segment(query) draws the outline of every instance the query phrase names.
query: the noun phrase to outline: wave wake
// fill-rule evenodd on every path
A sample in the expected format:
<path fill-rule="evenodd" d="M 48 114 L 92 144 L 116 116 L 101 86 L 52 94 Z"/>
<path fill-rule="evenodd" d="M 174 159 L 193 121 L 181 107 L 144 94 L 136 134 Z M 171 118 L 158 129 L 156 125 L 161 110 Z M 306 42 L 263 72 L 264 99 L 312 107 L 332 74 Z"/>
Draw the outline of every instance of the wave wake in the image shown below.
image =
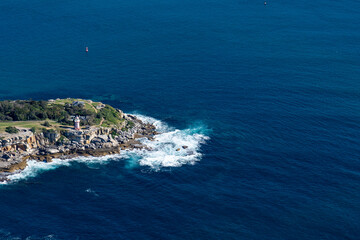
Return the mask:
<path fill-rule="evenodd" d="M 158 171 L 162 168 L 171 167 L 179 167 L 185 164 L 194 164 L 201 159 L 202 155 L 200 148 L 209 138 L 206 134 L 207 130 L 202 124 L 183 130 L 176 129 L 169 126 L 166 123 L 151 117 L 138 114 L 132 114 L 144 122 L 153 124 L 158 132 L 153 141 L 151 141 L 145 138 L 138 140 L 145 144 L 152 150 L 126 150 L 120 154 L 101 157 L 81 157 L 64 160 L 56 159 L 49 163 L 40 162 L 33 160 L 28 161 L 28 166 L 22 171 L 8 176 L 6 177 L 10 180 L 1 184 L 6 184 L 10 182 L 15 182 L 29 178 L 34 177 L 43 172 L 55 169 L 61 166 L 71 166 L 72 162 L 78 162 L 83 163 L 90 167 L 95 164 L 105 164 L 111 161 L 125 160 L 127 162 L 126 167 L 132 168 L 140 166 L 149 167 L 153 170 Z"/>

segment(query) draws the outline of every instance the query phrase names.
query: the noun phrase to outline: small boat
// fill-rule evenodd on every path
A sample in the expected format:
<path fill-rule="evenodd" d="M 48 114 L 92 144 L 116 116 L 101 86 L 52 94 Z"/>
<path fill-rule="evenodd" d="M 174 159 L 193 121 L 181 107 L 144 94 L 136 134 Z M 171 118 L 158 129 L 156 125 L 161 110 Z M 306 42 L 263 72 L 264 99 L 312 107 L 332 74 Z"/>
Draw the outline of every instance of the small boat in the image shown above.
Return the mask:
<path fill-rule="evenodd" d="M 88 48 L 87 45 L 85 51 L 88 52 Z"/>

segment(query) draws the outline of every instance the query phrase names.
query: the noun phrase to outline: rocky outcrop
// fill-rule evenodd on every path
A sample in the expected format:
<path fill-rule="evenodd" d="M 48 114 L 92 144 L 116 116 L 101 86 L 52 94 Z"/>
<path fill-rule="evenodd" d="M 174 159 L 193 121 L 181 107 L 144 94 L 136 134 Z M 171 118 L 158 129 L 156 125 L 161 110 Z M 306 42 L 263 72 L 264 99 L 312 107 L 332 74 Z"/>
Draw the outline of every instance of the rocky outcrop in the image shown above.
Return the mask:
<path fill-rule="evenodd" d="M 0 172 L 11 172 L 25 168 L 27 159 L 32 159 L 49 162 L 53 158 L 69 158 L 79 156 L 100 156 L 118 153 L 122 150 L 126 149 L 143 148 L 147 148 L 135 139 L 145 137 L 151 140 L 156 133 L 154 125 L 146 124 L 134 116 L 125 114 L 119 110 L 125 120 L 120 128 L 90 127 L 80 130 L 68 129 L 64 129 L 59 132 L 53 131 L 45 131 L 41 133 L 34 133 L 27 129 L 22 129 L 18 134 L 1 134 L 0 155 Z M 127 123 L 130 121 L 132 122 L 131 126 Z"/>

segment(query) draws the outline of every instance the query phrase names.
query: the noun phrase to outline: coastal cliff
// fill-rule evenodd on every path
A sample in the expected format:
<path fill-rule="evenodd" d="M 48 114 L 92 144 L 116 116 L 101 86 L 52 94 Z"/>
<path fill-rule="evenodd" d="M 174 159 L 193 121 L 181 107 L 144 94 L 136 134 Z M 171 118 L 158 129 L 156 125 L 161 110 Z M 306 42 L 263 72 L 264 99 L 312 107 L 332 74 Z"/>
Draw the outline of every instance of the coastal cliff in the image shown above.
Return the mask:
<path fill-rule="evenodd" d="M 149 148 L 140 143 L 137 139 L 142 138 L 147 138 L 151 141 L 156 133 L 154 125 L 144 123 L 133 115 L 125 114 L 120 110 L 101 103 L 94 103 L 89 100 L 57 99 L 47 101 L 46 104 L 42 103 L 48 112 L 54 105 L 58 108 L 63 105 L 67 112 L 75 114 L 80 113 L 83 120 L 83 123 L 80 129 L 75 129 L 71 124 L 75 116 L 70 115 L 66 116 L 60 120 L 50 119 L 44 122 L 40 120 L 26 121 L 1 121 L 2 126 L 10 125 L 4 131 L 0 133 L 0 172 L 9 173 L 24 169 L 27 165 L 27 160 L 35 160 L 47 162 L 51 162 L 53 158 L 71 158 L 79 156 L 101 156 L 111 154 L 117 154 L 122 150 L 138 148 Z M 106 112 L 99 112 L 105 108 L 111 109 L 111 115 Z M 6 174 L 2 177 L 0 176 L 2 180 L 6 179 Z M 96 117 L 102 119 L 96 123 Z M 92 116 L 94 122 L 89 122 Z M 0 115 L 2 110 L 0 101 Z M 84 111 L 87 108 L 92 111 Z"/>

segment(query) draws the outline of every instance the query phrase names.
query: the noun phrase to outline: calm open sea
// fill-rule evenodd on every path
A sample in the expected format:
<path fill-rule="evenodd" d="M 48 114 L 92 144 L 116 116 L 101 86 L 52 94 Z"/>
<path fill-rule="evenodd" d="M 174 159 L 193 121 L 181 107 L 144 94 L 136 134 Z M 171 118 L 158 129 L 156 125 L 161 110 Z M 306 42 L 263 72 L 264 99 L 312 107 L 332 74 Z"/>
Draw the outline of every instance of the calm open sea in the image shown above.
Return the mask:
<path fill-rule="evenodd" d="M 0 99 L 39 99 L 79 97 L 107 103 L 155 123 L 162 133 L 152 145 L 154 152 L 125 152 L 118 156 L 55 162 L 46 164 L 31 162 L 25 172 L 13 176 L 13 183 L 0 186 L 0 239 L 207 239 L 287 239 L 360 239 L 360 45 L 360 2 L 327 0 L 307 1 L 268 0 L 266 7 L 261 0 L 70 0 L 1 0 L 0 5 Z M 173 150 L 182 145 L 189 145 L 188 153 Z"/>

